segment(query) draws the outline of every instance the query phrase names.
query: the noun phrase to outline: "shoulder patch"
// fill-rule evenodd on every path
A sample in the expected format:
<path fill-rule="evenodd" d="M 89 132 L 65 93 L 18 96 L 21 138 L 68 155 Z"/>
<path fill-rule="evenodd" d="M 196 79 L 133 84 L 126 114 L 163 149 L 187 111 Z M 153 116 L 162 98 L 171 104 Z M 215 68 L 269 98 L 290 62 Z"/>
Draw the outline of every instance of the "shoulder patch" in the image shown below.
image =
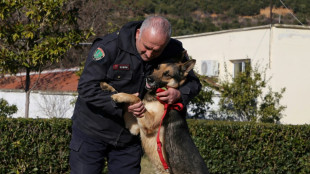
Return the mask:
<path fill-rule="evenodd" d="M 103 57 L 104 59 L 105 54 L 102 48 L 97 48 L 94 53 L 93 58 L 93 60 L 97 61 L 102 59 Z"/>

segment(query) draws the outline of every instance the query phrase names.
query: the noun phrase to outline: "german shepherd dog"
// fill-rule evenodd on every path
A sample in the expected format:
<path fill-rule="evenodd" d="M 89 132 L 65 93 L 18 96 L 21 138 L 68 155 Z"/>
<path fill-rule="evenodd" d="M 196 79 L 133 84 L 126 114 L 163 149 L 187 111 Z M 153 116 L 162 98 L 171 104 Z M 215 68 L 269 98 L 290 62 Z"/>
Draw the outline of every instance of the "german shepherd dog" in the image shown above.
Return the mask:
<path fill-rule="evenodd" d="M 198 150 L 190 136 L 185 117 L 186 112 L 180 112 L 173 110 L 169 110 L 163 121 L 163 125 L 160 129 L 159 139 L 163 145 L 163 156 L 169 167 L 169 169 L 165 170 L 159 156 L 157 149 L 157 141 L 156 139 L 164 112 L 164 105 L 156 99 L 156 90 L 159 88 L 177 88 L 184 84 L 189 71 L 193 69 L 196 61 L 194 60 L 188 60 L 187 62 L 167 63 L 160 64 L 146 79 L 146 86 L 147 92 L 142 101 L 146 110 L 143 118 L 136 118 L 130 112 L 125 112 L 124 118 L 126 126 L 132 134 L 136 135 L 140 133 L 141 140 L 144 151 L 159 173 L 188 174 L 206 174 L 208 171 L 203 159 L 200 155 Z M 111 96 L 114 101 L 118 103 L 134 104 L 141 101 L 137 96 L 125 93 L 118 93 Z M 100 85 L 103 90 L 116 91 L 113 87 L 103 81 Z"/>

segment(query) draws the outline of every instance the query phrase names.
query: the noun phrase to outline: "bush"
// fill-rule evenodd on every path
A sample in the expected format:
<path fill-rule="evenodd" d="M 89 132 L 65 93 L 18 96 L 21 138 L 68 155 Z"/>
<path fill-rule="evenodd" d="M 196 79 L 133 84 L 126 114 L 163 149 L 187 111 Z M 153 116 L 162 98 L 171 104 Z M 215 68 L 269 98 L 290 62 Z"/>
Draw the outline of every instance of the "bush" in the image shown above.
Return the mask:
<path fill-rule="evenodd" d="M 189 119 L 188 121 L 191 134 L 203 157 L 211 173 L 296 173 L 303 174 L 310 173 L 310 125 L 305 125 L 296 126 L 290 125 L 261 124 L 245 122 L 231 122 L 217 121 L 195 120 Z M 67 119 L 14 119 L 1 117 L 0 122 L 0 173 L 69 173 L 69 144 L 71 137 L 71 120 Z"/>
<path fill-rule="evenodd" d="M 0 99 L 0 117 L 5 117 L 5 118 L 12 115 L 13 114 L 17 112 L 17 110 L 18 110 L 16 105 L 9 105 L 7 101 L 5 99 L 1 98 Z"/>
<path fill-rule="evenodd" d="M 0 118 L 0 169 L 0 173 L 53 173 L 57 174 L 64 173 L 69 173 L 69 165 L 68 161 L 69 151 L 68 147 L 71 136 L 70 129 L 71 131 L 71 121 L 67 119 L 8 119 Z"/>
<path fill-rule="evenodd" d="M 310 173 L 310 125 L 304 125 L 295 126 L 291 125 L 261 124 L 246 122 L 234 122 L 214 121 L 192 120 L 188 120 L 190 131 L 194 140 L 200 151 L 209 169 L 210 173 L 284 173 L 294 173 L 303 174 Z"/>
<path fill-rule="evenodd" d="M 280 100 L 281 100 L 285 91 L 285 88 L 282 88 L 280 92 L 274 92 L 270 86 L 267 93 L 263 92 L 267 85 L 269 81 L 266 77 L 266 69 L 262 72 L 259 71 L 259 67 L 257 65 L 254 69 L 250 66 L 250 62 L 245 62 L 245 72 L 240 72 L 234 77 L 226 71 L 226 79 L 221 82 L 222 89 L 221 98 L 219 103 L 220 109 L 217 115 L 221 118 L 230 120 L 247 121 L 258 121 L 270 123 L 278 123 L 283 116 L 283 112 L 287 106 L 280 105 Z M 232 79 L 232 82 L 229 80 Z"/>

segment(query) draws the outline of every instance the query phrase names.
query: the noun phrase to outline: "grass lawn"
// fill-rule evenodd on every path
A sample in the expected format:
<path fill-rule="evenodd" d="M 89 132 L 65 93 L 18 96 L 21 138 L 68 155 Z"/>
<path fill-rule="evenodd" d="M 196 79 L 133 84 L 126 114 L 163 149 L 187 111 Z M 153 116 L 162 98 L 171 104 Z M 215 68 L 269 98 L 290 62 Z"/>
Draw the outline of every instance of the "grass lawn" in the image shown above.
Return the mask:
<path fill-rule="evenodd" d="M 144 156 L 142 157 L 141 166 L 141 174 L 154 174 L 155 172 L 155 170 L 153 166 L 146 156 Z"/>

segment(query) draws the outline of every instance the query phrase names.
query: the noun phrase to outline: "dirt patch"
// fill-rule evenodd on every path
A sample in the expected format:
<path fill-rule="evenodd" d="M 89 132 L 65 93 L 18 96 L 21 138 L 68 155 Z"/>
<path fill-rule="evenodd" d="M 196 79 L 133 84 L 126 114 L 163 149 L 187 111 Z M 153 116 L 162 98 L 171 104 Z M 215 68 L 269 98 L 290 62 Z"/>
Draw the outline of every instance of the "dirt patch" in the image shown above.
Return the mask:
<path fill-rule="evenodd" d="M 285 15 L 291 13 L 293 13 L 293 10 L 284 8 L 282 7 L 278 8 L 274 8 L 272 9 L 272 13 L 281 15 Z M 260 11 L 260 15 L 263 15 L 267 17 L 270 17 L 270 8 L 268 7 L 264 9 L 261 9 Z"/>
<path fill-rule="evenodd" d="M 290 13 L 293 13 L 293 10 L 284 8 L 282 7 L 278 8 L 273 8 L 272 11 L 273 14 L 284 15 L 286 15 Z M 260 13 L 259 15 L 251 16 L 239 16 L 242 18 L 246 18 L 250 19 L 254 17 L 256 17 L 260 15 L 263 15 L 267 17 L 270 17 L 270 7 L 268 7 L 264 9 L 260 9 Z M 219 15 L 220 14 L 213 13 L 209 15 L 213 18 L 217 18 Z M 205 17 L 204 15 L 196 11 L 195 14 L 200 16 Z"/>

